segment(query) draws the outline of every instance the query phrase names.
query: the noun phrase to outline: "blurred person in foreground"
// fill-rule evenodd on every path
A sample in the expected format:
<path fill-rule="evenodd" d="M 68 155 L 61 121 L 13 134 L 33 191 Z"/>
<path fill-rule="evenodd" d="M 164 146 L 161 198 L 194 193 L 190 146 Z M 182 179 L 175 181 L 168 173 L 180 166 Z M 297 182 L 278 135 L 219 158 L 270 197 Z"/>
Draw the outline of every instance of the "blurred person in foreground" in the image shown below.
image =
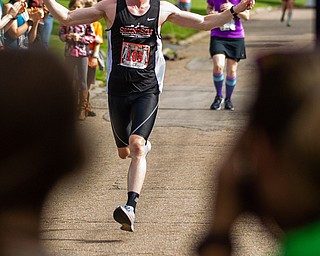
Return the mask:
<path fill-rule="evenodd" d="M 273 54 L 259 58 L 257 62 L 259 74 L 259 85 L 257 97 L 251 109 L 249 123 L 239 140 L 222 166 L 219 173 L 217 194 L 209 233 L 198 247 L 199 255 L 204 256 L 210 255 L 223 256 L 232 255 L 232 243 L 231 239 L 233 225 L 239 216 L 244 213 L 251 213 L 261 218 L 262 222 L 280 241 L 280 256 L 313 256 L 320 255 L 320 142 L 320 88 L 318 84 L 320 77 L 320 52 L 312 53 L 293 53 Z M 302 64 L 297 67 L 296 63 Z"/>
<path fill-rule="evenodd" d="M 53 56 L 43 51 L 32 51 L 6 50 L 0 52 L 1 84 L 6 85 L 1 88 L 0 101 L 0 113 L 1 119 L 0 134 L 0 256 L 44 255 L 39 244 L 39 231 L 41 208 L 49 191 L 56 182 L 65 175 L 70 173 L 79 164 L 82 153 L 76 129 L 76 107 L 71 80 L 66 73 L 62 64 Z M 42 72 L 30 72 L 30 66 L 37 70 Z M 19 64 L 18 71 L 12 68 Z"/>

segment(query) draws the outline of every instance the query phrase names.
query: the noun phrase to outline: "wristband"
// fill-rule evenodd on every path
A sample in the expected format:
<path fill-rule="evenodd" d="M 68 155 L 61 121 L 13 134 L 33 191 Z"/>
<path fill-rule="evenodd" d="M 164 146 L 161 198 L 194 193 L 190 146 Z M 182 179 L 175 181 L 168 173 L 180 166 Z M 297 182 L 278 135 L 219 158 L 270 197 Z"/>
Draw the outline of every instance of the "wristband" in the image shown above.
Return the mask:
<path fill-rule="evenodd" d="M 31 20 L 27 20 L 28 27 L 29 26 L 33 26 L 33 21 Z"/>
<path fill-rule="evenodd" d="M 93 55 L 92 58 L 94 58 L 98 59 L 99 56 L 97 55 Z"/>
<path fill-rule="evenodd" d="M 230 9 L 229 8 L 230 12 L 233 16 L 233 17 L 237 17 L 238 13 L 237 14 L 234 10 L 234 6 L 233 5 Z"/>

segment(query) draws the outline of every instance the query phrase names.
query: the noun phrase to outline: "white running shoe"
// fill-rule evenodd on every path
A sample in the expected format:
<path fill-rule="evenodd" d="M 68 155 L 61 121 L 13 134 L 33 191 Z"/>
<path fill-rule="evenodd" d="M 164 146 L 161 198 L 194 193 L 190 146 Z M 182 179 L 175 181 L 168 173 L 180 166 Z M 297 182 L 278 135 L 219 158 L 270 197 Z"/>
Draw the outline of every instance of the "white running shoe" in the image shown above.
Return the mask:
<path fill-rule="evenodd" d="M 116 221 L 122 225 L 120 228 L 125 231 L 134 232 L 134 225 L 135 217 L 134 208 L 131 206 L 126 205 L 122 206 L 118 206 L 114 211 L 113 216 L 115 220 Z"/>

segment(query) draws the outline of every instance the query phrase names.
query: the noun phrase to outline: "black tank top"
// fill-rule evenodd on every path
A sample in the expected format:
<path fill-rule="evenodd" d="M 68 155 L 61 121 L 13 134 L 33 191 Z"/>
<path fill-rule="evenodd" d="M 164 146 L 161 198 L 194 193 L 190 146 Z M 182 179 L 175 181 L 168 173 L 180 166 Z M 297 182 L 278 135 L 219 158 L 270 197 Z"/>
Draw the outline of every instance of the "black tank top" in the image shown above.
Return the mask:
<path fill-rule="evenodd" d="M 160 0 L 150 0 L 150 8 L 143 16 L 136 16 L 130 13 L 127 7 L 125 0 L 117 0 L 116 16 L 113 24 L 107 35 L 109 42 L 109 54 L 108 58 L 109 66 L 108 89 L 108 93 L 113 95 L 126 96 L 130 94 L 143 92 L 158 93 L 159 91 L 157 77 L 155 72 L 157 44 L 157 40 L 161 40 L 158 34 L 158 24 L 160 4 Z"/>

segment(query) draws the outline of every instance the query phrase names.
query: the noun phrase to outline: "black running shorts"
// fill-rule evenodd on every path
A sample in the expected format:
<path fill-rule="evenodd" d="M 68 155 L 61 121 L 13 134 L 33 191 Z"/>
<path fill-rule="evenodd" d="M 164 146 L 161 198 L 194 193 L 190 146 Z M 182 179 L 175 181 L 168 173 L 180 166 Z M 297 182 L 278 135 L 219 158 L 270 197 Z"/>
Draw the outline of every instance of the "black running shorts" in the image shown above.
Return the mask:
<path fill-rule="evenodd" d="M 148 139 L 153 128 L 156 118 L 158 109 L 159 95 L 158 93 L 146 93 L 142 94 L 137 94 L 126 96 L 122 96 L 108 95 L 109 112 L 113 133 L 117 147 L 125 147 L 129 145 L 129 136 L 133 134 L 139 135 L 146 140 Z"/>
<path fill-rule="evenodd" d="M 225 58 L 233 59 L 237 61 L 240 61 L 240 59 L 246 59 L 246 52 L 244 38 L 222 38 L 214 36 L 212 36 L 210 42 L 210 53 L 211 57 L 214 55 L 219 54 L 223 54 L 227 57 Z"/>

